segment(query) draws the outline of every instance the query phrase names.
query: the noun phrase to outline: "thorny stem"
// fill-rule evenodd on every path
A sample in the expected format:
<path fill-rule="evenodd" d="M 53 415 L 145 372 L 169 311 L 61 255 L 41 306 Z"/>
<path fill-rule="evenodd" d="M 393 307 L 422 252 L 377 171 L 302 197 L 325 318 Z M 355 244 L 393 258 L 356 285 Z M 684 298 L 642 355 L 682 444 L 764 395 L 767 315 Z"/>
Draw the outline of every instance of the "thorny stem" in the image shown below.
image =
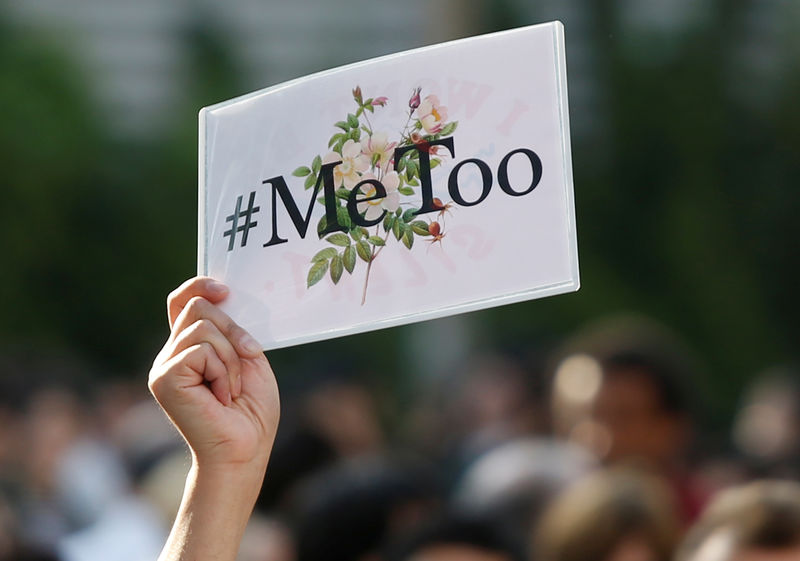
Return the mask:
<path fill-rule="evenodd" d="M 372 264 L 385 246 L 385 243 L 388 239 L 390 231 L 387 231 L 384 237 L 384 245 L 379 247 L 376 251 L 375 246 L 372 247 L 369 261 L 367 267 L 364 286 L 363 286 L 361 305 L 363 306 L 365 302 L 371 269 Z M 410 136 L 407 132 L 408 126 L 416 109 L 410 109 L 407 120 L 401 133 L 401 141 L 410 140 Z M 366 109 L 363 114 L 371 132 L 372 130 L 372 126 L 367 115 Z M 379 226 L 376 225 L 375 235 L 379 236 Z M 379 176 L 381 170 L 379 165 Z"/>
<path fill-rule="evenodd" d="M 370 260 L 367 266 L 365 281 L 362 294 L 362 298 L 361 305 L 363 306 L 365 302 L 369 279 L 372 264 L 382 250 L 385 246 L 385 243 L 388 239 L 390 231 L 387 231 L 384 240 L 384 246 L 379 246 L 377 251 L 373 245 L 371 253 Z M 376 236 L 379 235 L 379 226 L 376 225 Z"/>
<path fill-rule="evenodd" d="M 415 111 L 415 109 L 410 109 L 408 117 L 406 122 L 402 129 L 401 136 L 401 141 L 410 141 L 410 134 L 407 133 L 408 126 Z"/>

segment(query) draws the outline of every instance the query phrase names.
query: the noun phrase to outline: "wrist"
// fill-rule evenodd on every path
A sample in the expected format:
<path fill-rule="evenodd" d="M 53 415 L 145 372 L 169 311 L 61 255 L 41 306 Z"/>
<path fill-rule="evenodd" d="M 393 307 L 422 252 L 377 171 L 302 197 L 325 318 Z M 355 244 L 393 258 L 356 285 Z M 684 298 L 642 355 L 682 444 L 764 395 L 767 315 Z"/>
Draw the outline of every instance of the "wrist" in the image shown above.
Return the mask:
<path fill-rule="evenodd" d="M 266 464 L 244 464 L 240 465 L 204 462 L 193 456 L 192 465 L 188 474 L 181 507 L 159 561 L 174 561 L 216 559 L 234 560 L 236 556 L 240 541 L 262 485 Z"/>
<path fill-rule="evenodd" d="M 223 489 L 227 492 L 239 495 L 245 495 L 248 491 L 254 492 L 257 497 L 264 479 L 268 459 L 255 459 L 249 462 L 228 462 L 199 457 L 193 454 L 191 467 L 189 475 L 196 484 L 211 488 Z"/>

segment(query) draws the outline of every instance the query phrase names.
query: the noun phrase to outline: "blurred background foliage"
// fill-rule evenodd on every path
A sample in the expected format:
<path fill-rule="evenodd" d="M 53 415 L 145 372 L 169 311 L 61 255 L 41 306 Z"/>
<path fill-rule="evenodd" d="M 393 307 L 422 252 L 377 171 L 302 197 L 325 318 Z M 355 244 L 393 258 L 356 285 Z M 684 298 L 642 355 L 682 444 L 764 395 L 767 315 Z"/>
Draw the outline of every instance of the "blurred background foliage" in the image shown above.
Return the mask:
<path fill-rule="evenodd" d="M 164 295 L 195 271 L 197 110 L 203 106 L 309 72 L 428 43 L 555 19 L 565 22 L 582 288 L 579 293 L 270 353 L 277 372 L 286 378 L 311 356 L 327 362 L 356 362 L 392 391 L 403 391 L 421 369 L 451 369 L 473 348 L 500 348 L 539 358 L 576 327 L 605 314 L 631 310 L 654 317 L 684 336 L 704 366 L 698 384 L 719 419 L 731 412 L 738 392 L 755 371 L 797 357 L 799 302 L 796 292 L 800 247 L 800 107 L 800 7 L 793 1 L 555 1 L 409 2 L 397 8 L 356 0 L 334 3 L 229 2 L 224 7 L 189 2 L 170 7 L 167 30 L 153 1 L 130 6 L 89 0 L 0 2 L 0 181 L 1 295 L 0 336 L 6 346 L 56 349 L 83 357 L 104 376 L 142 376 L 166 335 Z M 127 107 L 115 107 L 114 90 L 98 88 L 104 67 L 87 63 L 120 50 L 137 48 L 136 36 L 150 24 L 180 57 L 148 79 L 169 81 L 170 91 Z M 124 77 L 120 91 L 134 91 L 138 77 L 132 69 L 115 67 Z M 159 46 L 145 33 L 139 42 Z M 525 60 L 509 61 L 524 70 Z"/>

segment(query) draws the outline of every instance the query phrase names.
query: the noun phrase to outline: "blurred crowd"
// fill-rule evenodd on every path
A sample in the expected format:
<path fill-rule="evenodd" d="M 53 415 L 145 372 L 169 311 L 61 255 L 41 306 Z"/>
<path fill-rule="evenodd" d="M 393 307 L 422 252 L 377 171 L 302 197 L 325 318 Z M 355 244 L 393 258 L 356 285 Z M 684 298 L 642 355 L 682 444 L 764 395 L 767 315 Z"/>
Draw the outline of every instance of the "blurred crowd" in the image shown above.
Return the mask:
<path fill-rule="evenodd" d="M 800 561 L 800 419 L 798 377 L 791 369 L 769 369 L 754 377 L 728 430 L 714 433 L 705 427 L 706 407 L 695 386 L 702 373 L 682 340 L 650 320 L 630 317 L 599 321 L 564 341 L 541 361 L 523 355 L 477 354 L 445 374 L 424 378 L 402 399 L 389 400 L 363 373 L 321 361 L 302 383 L 284 385 L 281 424 L 263 488 L 238 555 L 242 561 Z M 48 362 L 18 352 L 0 360 L 0 561 L 151 561 L 157 558 L 178 507 L 189 462 L 184 443 L 146 391 L 145 372 L 140 380 L 81 383 L 84 377 L 57 360 Z M 292 372 L 277 372 L 279 381 L 292 379 Z"/>

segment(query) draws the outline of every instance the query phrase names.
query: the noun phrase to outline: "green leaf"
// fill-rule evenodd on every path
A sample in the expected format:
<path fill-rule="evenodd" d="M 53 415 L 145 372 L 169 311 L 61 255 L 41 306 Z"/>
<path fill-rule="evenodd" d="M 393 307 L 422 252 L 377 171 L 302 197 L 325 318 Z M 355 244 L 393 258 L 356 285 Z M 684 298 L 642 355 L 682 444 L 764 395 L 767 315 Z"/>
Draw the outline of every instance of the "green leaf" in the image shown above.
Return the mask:
<path fill-rule="evenodd" d="M 321 158 L 318 154 L 314 159 L 312 163 L 312 170 L 314 174 L 319 174 L 321 167 Z"/>
<path fill-rule="evenodd" d="M 401 220 L 395 220 L 392 226 L 392 231 L 394 235 L 397 240 L 401 240 L 402 234 L 401 228 L 402 224 Z"/>
<path fill-rule="evenodd" d="M 419 186 L 419 183 L 416 178 L 411 178 L 413 179 L 408 180 L 408 185 L 415 186 Z"/>
<path fill-rule="evenodd" d="M 334 135 L 333 135 L 329 141 L 328 145 L 329 149 L 331 147 L 344 137 L 346 135 L 343 133 L 338 133 Z"/>
<path fill-rule="evenodd" d="M 352 274 L 354 270 L 356 262 L 356 246 L 351 245 L 344 250 L 342 258 L 343 264 L 348 273 Z"/>
<path fill-rule="evenodd" d="M 406 175 L 409 182 L 416 176 L 418 176 L 418 166 L 416 162 L 412 160 L 408 160 L 406 167 Z"/>
<path fill-rule="evenodd" d="M 330 260 L 333 256 L 337 255 L 337 249 L 329 247 L 320 251 L 312 258 L 311 262 L 313 263 L 322 260 Z"/>
<path fill-rule="evenodd" d="M 369 237 L 369 232 L 365 227 L 361 227 L 362 237 Z"/>
<path fill-rule="evenodd" d="M 373 113 L 374 113 L 374 107 L 371 105 L 367 105 L 365 108 L 369 111 Z"/>
<path fill-rule="evenodd" d="M 327 227 L 327 220 L 325 215 L 323 215 L 320 220 L 317 226 L 318 237 L 322 239 L 322 233 Z"/>
<path fill-rule="evenodd" d="M 336 254 L 331 260 L 330 267 L 330 276 L 334 284 L 338 284 L 343 272 L 343 261 L 340 255 Z"/>
<path fill-rule="evenodd" d="M 384 219 L 383 223 L 384 231 L 388 232 L 388 231 L 392 230 L 393 224 L 395 219 L 393 215 L 388 213 L 387 213 L 385 218 Z"/>
<path fill-rule="evenodd" d="M 355 116 L 358 117 L 362 114 L 364 109 L 361 107 L 359 107 L 359 108 L 356 112 Z"/>
<path fill-rule="evenodd" d="M 346 208 L 342 207 L 337 207 L 336 214 L 337 212 L 337 220 L 340 225 L 345 228 L 349 230 L 352 226 L 351 218 Z"/>
<path fill-rule="evenodd" d="M 316 178 L 314 174 L 310 174 L 306 179 L 304 185 L 305 189 L 309 189 L 314 186 L 316 182 Z"/>
<path fill-rule="evenodd" d="M 309 288 L 321 280 L 325 274 L 328 269 L 328 260 L 322 260 L 314 263 L 310 269 L 307 278 L 307 288 Z"/>
<path fill-rule="evenodd" d="M 418 209 L 415 208 L 411 208 L 406 210 L 403 214 L 403 221 L 407 223 L 412 221 L 414 217 L 415 217 L 418 210 Z"/>
<path fill-rule="evenodd" d="M 371 250 L 369 244 L 363 239 L 358 241 L 355 247 L 358 255 L 361 259 L 368 263 L 370 262 L 372 257 Z"/>
<path fill-rule="evenodd" d="M 352 114 L 348 114 L 347 119 L 347 123 L 349 124 L 350 128 L 358 128 L 359 126 L 359 122 L 358 118 L 354 115 Z"/>
<path fill-rule="evenodd" d="M 359 142 L 360 138 L 361 132 L 359 128 L 356 128 L 351 131 L 349 135 L 355 142 Z"/>
<path fill-rule="evenodd" d="M 350 191 L 343 187 L 341 187 L 337 189 L 335 193 L 337 197 L 341 199 L 346 200 L 348 199 L 350 195 Z"/>
<path fill-rule="evenodd" d="M 422 125 L 420 121 L 418 120 L 417 120 L 414 125 L 414 128 L 418 130 L 422 129 Z"/>
<path fill-rule="evenodd" d="M 346 235 L 342 233 L 334 233 L 326 238 L 326 242 L 327 241 L 332 244 L 337 246 L 346 247 L 350 245 L 350 238 Z"/>
<path fill-rule="evenodd" d="M 408 228 L 402 238 L 403 243 L 409 250 L 413 247 L 414 239 L 414 234 L 411 228 Z"/>
<path fill-rule="evenodd" d="M 414 195 L 415 192 L 414 192 L 413 188 L 407 186 L 403 186 L 403 187 L 398 188 L 398 192 L 402 194 L 403 195 L 409 196 Z"/>
<path fill-rule="evenodd" d="M 399 160 L 397 167 L 397 172 L 401 172 L 405 169 L 406 165 L 407 158 L 404 157 Z"/>
<path fill-rule="evenodd" d="M 340 128 L 346 132 L 349 130 L 349 126 L 348 122 L 342 121 L 340 121 L 336 123 L 335 124 L 336 127 Z"/>
<path fill-rule="evenodd" d="M 293 171 L 292 174 L 293 175 L 297 177 L 304 177 L 310 174 L 311 174 L 312 170 L 309 168 L 304 166 L 300 166 Z"/>
<path fill-rule="evenodd" d="M 376 246 L 383 246 L 386 244 L 385 243 L 384 239 L 383 239 L 378 236 L 370 236 L 368 239 L 369 243 L 370 243 Z"/>
<path fill-rule="evenodd" d="M 451 135 L 456 129 L 458 125 L 458 121 L 454 121 L 447 124 L 440 130 L 439 135 L 443 137 Z"/>
<path fill-rule="evenodd" d="M 367 125 L 362 125 L 361 128 L 361 130 L 365 132 L 367 135 L 371 135 L 371 133 L 370 129 L 365 126 Z"/>
<path fill-rule="evenodd" d="M 353 228 L 350 232 L 350 235 L 354 241 L 358 241 L 359 240 L 363 237 L 363 233 L 360 227 L 355 227 L 357 228 Z"/>
<path fill-rule="evenodd" d="M 411 223 L 410 225 L 414 233 L 420 235 L 426 236 L 430 235 L 428 225 L 425 221 L 418 220 Z"/>
<path fill-rule="evenodd" d="M 432 158 L 430 161 L 430 168 L 432 169 L 440 165 L 441 164 L 441 160 L 437 158 Z"/>
<path fill-rule="evenodd" d="M 402 213 L 402 209 L 398 208 L 395 212 L 395 216 L 399 218 L 400 217 Z"/>

